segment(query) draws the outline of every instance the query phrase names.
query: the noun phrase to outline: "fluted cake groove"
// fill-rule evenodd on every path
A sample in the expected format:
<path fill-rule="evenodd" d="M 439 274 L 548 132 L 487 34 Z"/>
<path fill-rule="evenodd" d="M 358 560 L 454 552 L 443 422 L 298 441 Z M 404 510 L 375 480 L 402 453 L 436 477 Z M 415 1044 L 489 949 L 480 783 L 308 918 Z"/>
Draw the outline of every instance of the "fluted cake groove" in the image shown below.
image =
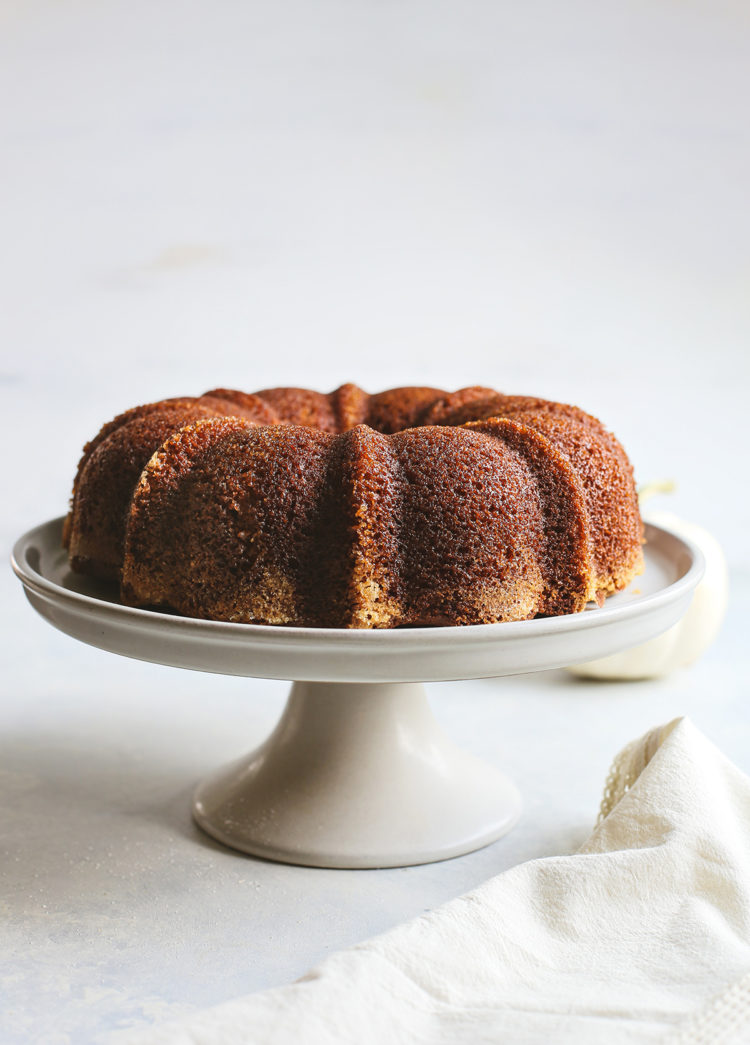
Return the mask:
<path fill-rule="evenodd" d="M 109 422 L 83 450 L 63 536 L 73 570 L 118 582 L 125 604 L 168 608 L 186 616 L 275 625 L 363 628 L 487 623 L 577 612 L 625 586 L 642 568 L 642 527 L 630 462 L 618 441 L 596 418 L 571 405 L 524 396 L 507 396 L 477 385 L 451 394 L 434 388 L 401 388 L 370 395 L 350 383 L 327 395 L 291 387 L 251 393 L 219 388 L 198 397 L 182 397 L 133 408 Z"/>

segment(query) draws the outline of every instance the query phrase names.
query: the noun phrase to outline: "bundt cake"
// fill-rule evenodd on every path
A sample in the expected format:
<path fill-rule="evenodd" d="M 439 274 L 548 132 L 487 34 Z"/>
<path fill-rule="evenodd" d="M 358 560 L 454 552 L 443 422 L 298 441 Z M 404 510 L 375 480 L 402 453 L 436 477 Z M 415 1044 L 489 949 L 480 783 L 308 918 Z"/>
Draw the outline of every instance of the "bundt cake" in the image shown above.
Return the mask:
<path fill-rule="evenodd" d="M 576 612 L 626 585 L 642 568 L 642 529 L 630 463 L 619 443 L 598 420 L 573 406 L 474 387 L 450 394 L 431 388 L 401 388 L 370 395 L 350 383 L 327 395 L 295 388 L 277 388 L 250 394 L 219 388 L 199 397 L 171 399 L 135 408 L 115 418 L 86 446 L 78 469 L 63 538 L 73 570 L 118 581 L 125 604 L 169 608 L 187 616 L 263 624 L 358 628 L 489 623 Z"/>

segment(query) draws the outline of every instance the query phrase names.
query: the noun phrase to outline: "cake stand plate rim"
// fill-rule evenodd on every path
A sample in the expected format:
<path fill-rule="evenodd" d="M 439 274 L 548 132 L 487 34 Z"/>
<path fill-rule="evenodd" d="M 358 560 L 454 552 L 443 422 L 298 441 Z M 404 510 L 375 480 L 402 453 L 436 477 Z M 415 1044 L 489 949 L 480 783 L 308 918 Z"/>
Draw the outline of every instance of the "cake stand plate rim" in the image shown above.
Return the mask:
<path fill-rule="evenodd" d="M 629 631 L 630 638 L 616 648 L 626 648 L 667 629 L 685 610 L 704 570 L 703 553 L 689 540 L 665 527 L 646 524 L 646 570 L 658 552 L 676 576 L 668 583 L 644 595 L 638 595 L 638 577 L 625 592 L 612 597 L 604 607 L 569 615 L 495 624 L 399 629 L 317 629 L 203 620 L 123 605 L 115 600 L 74 590 L 59 582 L 66 577 L 80 585 L 88 583 L 64 568 L 60 539 L 63 516 L 30 529 L 15 543 L 11 563 L 35 609 L 58 628 L 88 643 L 129 657 L 194 669 L 265 678 L 300 678 L 352 681 L 413 681 L 489 677 L 562 666 L 604 655 L 587 648 L 601 645 L 597 633 L 612 644 L 613 629 Z M 146 648 L 157 636 L 168 644 L 193 648 L 185 663 L 176 652 L 160 658 Z M 492 659 L 493 651 L 526 648 L 529 657 L 513 658 L 508 671 L 502 663 L 479 665 L 482 657 Z M 130 633 L 129 649 L 113 648 L 91 633 L 98 626 L 111 632 Z M 433 655 L 442 665 L 404 670 L 409 660 Z M 311 674 L 299 673 L 306 658 L 326 659 L 331 668 L 316 667 Z M 232 652 L 243 664 L 221 666 L 220 651 Z M 552 660 L 540 654 L 545 644 L 559 648 Z M 388 667 L 383 661 L 396 657 L 401 663 Z M 446 658 L 455 657 L 455 665 L 449 668 Z M 574 654 L 573 647 L 583 644 L 587 647 Z M 343 667 L 344 660 L 352 663 L 350 671 Z M 466 663 L 473 656 L 478 659 L 476 665 Z M 288 663 L 291 654 L 299 664 Z"/>

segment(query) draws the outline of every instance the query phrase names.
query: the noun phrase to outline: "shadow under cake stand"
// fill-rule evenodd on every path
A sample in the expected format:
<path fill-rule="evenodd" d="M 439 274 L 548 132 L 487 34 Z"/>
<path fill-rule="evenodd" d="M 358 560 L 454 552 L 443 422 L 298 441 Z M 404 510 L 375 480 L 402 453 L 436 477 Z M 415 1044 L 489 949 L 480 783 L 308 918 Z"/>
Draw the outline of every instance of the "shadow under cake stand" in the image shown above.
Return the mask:
<path fill-rule="evenodd" d="M 260 747 L 201 782 L 194 796 L 193 815 L 200 826 L 216 839 L 243 852 L 279 861 L 323 867 L 366 868 L 412 865 L 450 858 L 485 846 L 510 830 L 520 816 L 521 800 L 515 785 L 497 769 L 455 746 L 438 725 L 429 708 L 422 683 L 502 676 L 565 666 L 602 657 L 648 640 L 673 625 L 687 609 L 703 570 L 702 554 L 688 542 L 655 525 L 646 527 L 645 570 L 625 591 L 579 614 L 502 624 L 393 630 L 354 630 L 277 627 L 200 620 L 120 605 L 113 588 L 71 572 L 61 544 L 62 518 L 28 531 L 14 547 L 13 566 L 33 607 L 56 628 L 84 642 L 124 656 L 177 667 L 250 677 L 294 680 L 287 705 L 274 731 Z"/>

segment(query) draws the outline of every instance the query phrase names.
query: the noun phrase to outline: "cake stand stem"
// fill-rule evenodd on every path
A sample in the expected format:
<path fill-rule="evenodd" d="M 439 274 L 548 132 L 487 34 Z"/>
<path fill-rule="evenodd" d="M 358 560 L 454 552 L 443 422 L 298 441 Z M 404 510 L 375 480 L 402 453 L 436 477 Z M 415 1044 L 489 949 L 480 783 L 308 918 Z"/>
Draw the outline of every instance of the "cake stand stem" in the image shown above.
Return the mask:
<path fill-rule="evenodd" d="M 195 795 L 194 815 L 199 825 L 219 841 L 247 853 L 284 862 L 324 867 L 367 868 L 410 865 L 444 859 L 472 851 L 497 839 L 514 825 L 520 813 L 520 798 L 514 785 L 500 772 L 452 744 L 433 717 L 422 684 L 295 682 L 282 717 L 271 735 L 258 749 L 201 783 Z"/>

